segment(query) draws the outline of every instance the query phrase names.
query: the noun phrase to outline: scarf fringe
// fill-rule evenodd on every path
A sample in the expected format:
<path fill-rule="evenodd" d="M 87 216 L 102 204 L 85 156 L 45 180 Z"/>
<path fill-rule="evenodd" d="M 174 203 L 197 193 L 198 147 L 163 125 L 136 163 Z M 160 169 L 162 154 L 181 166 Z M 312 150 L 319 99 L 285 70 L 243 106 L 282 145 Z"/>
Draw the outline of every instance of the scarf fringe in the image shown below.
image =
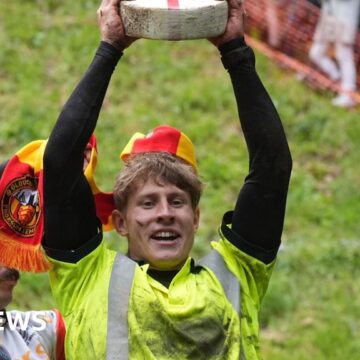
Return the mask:
<path fill-rule="evenodd" d="M 47 259 L 40 245 L 38 246 L 29 245 L 13 241 L 6 238 L 0 235 L 0 264 L 3 266 L 16 269 L 21 271 L 32 272 L 45 272 L 51 269 L 51 265 Z"/>

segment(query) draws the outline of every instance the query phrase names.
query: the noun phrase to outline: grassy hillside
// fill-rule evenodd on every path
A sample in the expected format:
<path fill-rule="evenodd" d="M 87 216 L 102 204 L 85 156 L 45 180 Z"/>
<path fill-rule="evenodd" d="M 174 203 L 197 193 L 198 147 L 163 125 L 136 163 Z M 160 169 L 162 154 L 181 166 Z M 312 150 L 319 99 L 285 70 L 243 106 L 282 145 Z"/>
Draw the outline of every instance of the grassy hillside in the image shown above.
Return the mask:
<path fill-rule="evenodd" d="M 330 104 L 331 94 L 319 94 L 297 81 L 293 73 L 283 71 L 257 53 L 257 69 L 276 105 L 283 121 L 292 151 L 294 167 L 290 186 L 282 249 L 262 311 L 262 346 L 265 359 L 294 360 L 310 359 L 323 360 L 341 359 L 352 360 L 360 359 L 360 234 L 360 176 L 359 155 L 360 129 L 359 110 L 346 111 L 332 108 Z M 146 132 L 158 124 L 168 123 L 182 129 L 195 141 L 202 176 L 207 185 L 202 203 L 202 219 L 193 256 L 198 257 L 206 253 L 210 241 L 217 239 L 217 225 L 224 211 L 232 207 L 248 168 L 246 147 L 239 127 L 234 99 L 229 79 L 220 62 L 217 50 L 205 40 L 172 43 L 140 40 L 127 50 L 112 79 L 96 132 L 99 142 L 100 161 L 96 179 L 104 190 L 111 190 L 115 176 L 121 165 L 117 155 L 135 130 Z M 5 160 L 17 149 L 31 140 L 47 137 L 65 101 L 91 61 L 99 40 L 95 14 L 98 1 L 14 0 L 0 3 L 0 162 Z M 49 290 L 46 274 L 40 275 L 25 274 L 16 291 L 13 307 L 25 309 L 54 306 Z M 107 240 L 111 247 L 124 250 L 126 241 L 108 233 Z"/>

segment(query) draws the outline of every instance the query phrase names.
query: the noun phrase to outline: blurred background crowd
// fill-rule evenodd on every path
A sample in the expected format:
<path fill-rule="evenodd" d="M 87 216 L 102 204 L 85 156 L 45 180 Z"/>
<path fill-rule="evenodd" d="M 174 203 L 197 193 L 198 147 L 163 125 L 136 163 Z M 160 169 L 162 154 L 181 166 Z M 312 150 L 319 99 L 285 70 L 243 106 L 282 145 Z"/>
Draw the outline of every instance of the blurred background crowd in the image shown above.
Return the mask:
<path fill-rule="evenodd" d="M 296 71 L 299 79 L 307 81 L 311 86 L 322 90 L 327 89 L 334 92 L 335 96 L 332 102 L 335 106 L 350 108 L 360 103 L 360 97 L 356 91 L 360 83 L 360 78 L 358 70 L 360 66 L 359 8 L 360 4 L 359 0 L 246 0 L 246 7 L 248 18 L 248 34 L 253 46 L 275 60 L 282 66 L 290 68 Z"/>

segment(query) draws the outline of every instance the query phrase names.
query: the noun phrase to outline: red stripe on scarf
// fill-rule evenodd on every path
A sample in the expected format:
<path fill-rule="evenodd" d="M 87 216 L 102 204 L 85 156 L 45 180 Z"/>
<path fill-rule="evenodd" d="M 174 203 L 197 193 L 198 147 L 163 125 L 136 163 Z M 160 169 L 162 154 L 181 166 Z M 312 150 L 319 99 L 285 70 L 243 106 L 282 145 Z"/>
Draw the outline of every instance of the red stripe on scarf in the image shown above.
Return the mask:
<path fill-rule="evenodd" d="M 115 208 L 115 206 L 113 198 L 113 193 L 98 193 L 93 195 L 94 197 L 95 202 L 96 206 L 96 214 L 97 216 L 101 221 L 104 227 L 104 231 L 106 231 L 112 229 L 111 217 L 112 213 L 112 212 Z"/>
<path fill-rule="evenodd" d="M 52 309 L 55 311 L 56 315 L 57 322 L 56 331 L 56 360 L 65 360 L 65 351 L 64 346 L 66 330 L 65 323 L 63 318 L 61 314 L 58 309 Z"/>

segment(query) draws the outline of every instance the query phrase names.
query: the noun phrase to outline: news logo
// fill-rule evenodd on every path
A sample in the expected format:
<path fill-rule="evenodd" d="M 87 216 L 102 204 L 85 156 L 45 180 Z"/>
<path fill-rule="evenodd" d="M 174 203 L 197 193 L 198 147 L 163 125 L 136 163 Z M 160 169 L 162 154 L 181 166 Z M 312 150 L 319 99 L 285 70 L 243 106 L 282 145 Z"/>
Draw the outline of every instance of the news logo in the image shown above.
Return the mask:
<path fill-rule="evenodd" d="M 19 330 L 26 331 L 30 326 L 33 330 L 37 331 L 41 331 L 45 329 L 47 324 L 46 318 L 47 318 L 45 311 L 40 311 L 18 312 L 8 312 L 0 311 L 0 331 L 4 331 L 6 325 L 12 331 Z"/>

